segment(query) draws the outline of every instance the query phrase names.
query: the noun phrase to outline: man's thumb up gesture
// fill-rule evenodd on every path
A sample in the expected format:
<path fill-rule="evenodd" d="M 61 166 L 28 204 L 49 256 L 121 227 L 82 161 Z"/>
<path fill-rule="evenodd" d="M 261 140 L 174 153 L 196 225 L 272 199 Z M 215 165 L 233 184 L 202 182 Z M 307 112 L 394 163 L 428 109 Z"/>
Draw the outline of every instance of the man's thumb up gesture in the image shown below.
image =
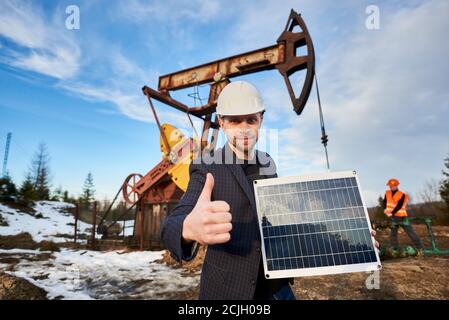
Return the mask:
<path fill-rule="evenodd" d="M 230 239 L 230 232 L 232 228 L 232 216 L 230 212 L 230 207 L 228 203 L 224 201 L 211 201 L 211 197 L 214 184 L 214 179 L 212 173 L 207 173 L 206 180 L 202 191 L 194 208 L 190 214 L 188 214 L 184 221 L 182 235 L 183 239 L 187 241 L 196 241 L 202 244 L 216 244 L 228 242 Z"/>

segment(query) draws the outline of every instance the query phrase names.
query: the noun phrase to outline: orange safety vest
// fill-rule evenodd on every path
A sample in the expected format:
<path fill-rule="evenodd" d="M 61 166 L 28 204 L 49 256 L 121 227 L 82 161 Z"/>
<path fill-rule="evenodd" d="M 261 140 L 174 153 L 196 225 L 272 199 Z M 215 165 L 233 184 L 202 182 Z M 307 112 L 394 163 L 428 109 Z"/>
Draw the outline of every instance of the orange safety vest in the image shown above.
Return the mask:
<path fill-rule="evenodd" d="M 404 193 L 401 191 L 397 190 L 395 194 L 393 195 L 391 190 L 387 190 L 389 191 L 386 191 L 386 211 L 388 216 L 391 216 L 392 212 L 404 194 L 405 196 L 403 205 L 395 215 L 396 216 L 401 217 L 405 217 L 407 216 L 406 205 L 408 201 L 408 195 Z"/>

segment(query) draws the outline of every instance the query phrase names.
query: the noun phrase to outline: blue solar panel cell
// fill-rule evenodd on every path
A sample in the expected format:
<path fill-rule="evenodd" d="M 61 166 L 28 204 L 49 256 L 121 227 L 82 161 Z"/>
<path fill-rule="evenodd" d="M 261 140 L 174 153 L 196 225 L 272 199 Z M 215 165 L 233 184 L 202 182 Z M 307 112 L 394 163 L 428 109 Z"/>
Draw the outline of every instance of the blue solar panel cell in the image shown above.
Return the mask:
<path fill-rule="evenodd" d="M 290 276 L 297 270 L 299 275 L 307 275 L 303 270 L 321 267 L 320 271 L 308 272 L 312 274 L 337 273 L 343 272 L 362 271 L 356 268 L 335 269 L 335 267 L 353 265 L 366 265 L 366 271 L 380 267 L 380 262 L 374 247 L 370 232 L 369 220 L 366 213 L 366 208 L 363 203 L 356 177 L 353 172 L 328 174 L 322 178 L 293 177 L 257 180 L 254 185 L 263 246 L 264 264 L 268 277 L 272 271 L 277 271 L 274 277 L 282 277 L 282 271 L 289 270 L 284 276 Z"/>

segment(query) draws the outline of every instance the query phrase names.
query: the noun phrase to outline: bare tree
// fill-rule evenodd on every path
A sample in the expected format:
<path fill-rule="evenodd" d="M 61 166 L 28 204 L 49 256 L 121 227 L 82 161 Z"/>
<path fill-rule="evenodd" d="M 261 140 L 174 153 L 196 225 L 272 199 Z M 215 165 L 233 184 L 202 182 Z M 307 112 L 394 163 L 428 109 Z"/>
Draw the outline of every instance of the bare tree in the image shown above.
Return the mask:
<path fill-rule="evenodd" d="M 33 159 L 30 170 L 30 174 L 34 181 L 34 187 L 37 200 L 50 200 L 50 171 L 49 167 L 50 157 L 48 152 L 45 143 L 41 142 L 38 147 Z"/>
<path fill-rule="evenodd" d="M 419 197 L 421 201 L 427 204 L 432 204 L 441 201 L 440 193 L 439 190 L 440 186 L 439 182 L 435 179 L 427 179 L 423 187 L 419 193 Z"/>

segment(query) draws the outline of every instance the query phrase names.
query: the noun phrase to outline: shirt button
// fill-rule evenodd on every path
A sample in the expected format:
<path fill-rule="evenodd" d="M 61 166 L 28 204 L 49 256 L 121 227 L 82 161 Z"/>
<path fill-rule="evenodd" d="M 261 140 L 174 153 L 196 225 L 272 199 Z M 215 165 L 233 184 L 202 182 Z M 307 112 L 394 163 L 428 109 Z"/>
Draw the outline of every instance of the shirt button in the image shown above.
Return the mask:
<path fill-rule="evenodd" d="M 256 285 L 256 281 L 255 280 L 251 280 L 251 285 L 254 286 Z"/>
<path fill-rule="evenodd" d="M 260 247 L 257 247 L 255 248 L 256 252 L 260 252 Z"/>

